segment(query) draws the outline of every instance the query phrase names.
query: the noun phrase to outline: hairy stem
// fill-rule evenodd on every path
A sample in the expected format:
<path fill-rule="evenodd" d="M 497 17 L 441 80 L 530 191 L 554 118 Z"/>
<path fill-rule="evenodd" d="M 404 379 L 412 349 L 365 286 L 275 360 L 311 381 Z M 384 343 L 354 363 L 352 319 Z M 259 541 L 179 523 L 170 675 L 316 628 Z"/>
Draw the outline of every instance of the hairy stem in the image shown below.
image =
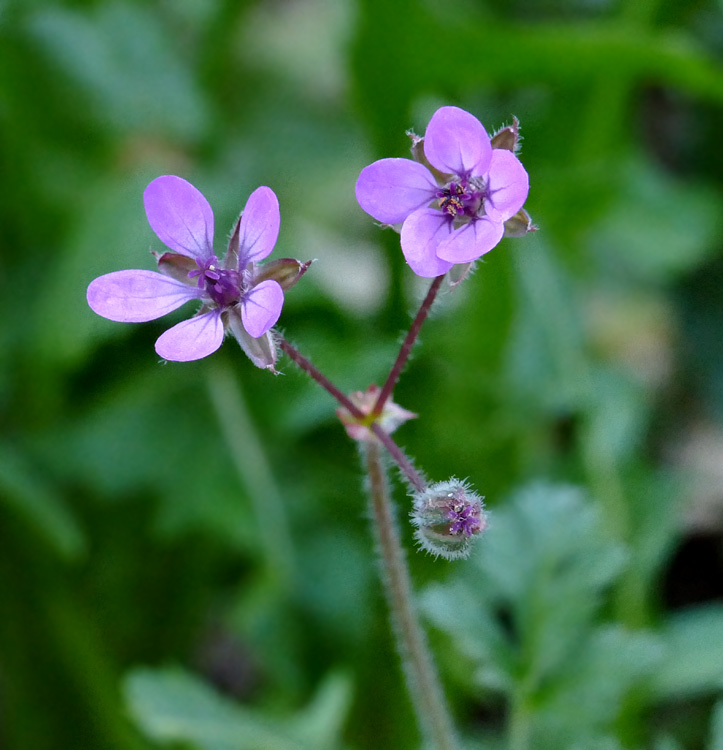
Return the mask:
<path fill-rule="evenodd" d="M 372 412 L 373 416 L 381 414 L 384 407 L 398 381 L 400 374 L 410 355 L 414 344 L 418 336 L 422 326 L 430 311 L 444 278 L 444 273 L 434 279 L 416 315 L 408 332 L 405 337 L 393 366 L 380 392 Z"/>
<path fill-rule="evenodd" d="M 382 429 L 380 425 L 375 423 L 371 426 L 371 430 L 387 450 L 400 469 L 414 488 L 422 493 L 426 488 L 426 484 L 422 476 L 416 470 L 406 456 L 389 435 Z"/>
<path fill-rule="evenodd" d="M 367 416 L 341 391 L 292 345 L 285 339 L 279 336 L 277 340 L 281 349 L 305 372 L 310 376 L 323 388 L 357 419 L 363 419 Z"/>
<path fill-rule="evenodd" d="M 370 498 L 383 572 L 382 578 L 385 586 L 398 647 L 403 663 L 409 691 L 420 728 L 436 750 L 456 750 L 457 744 L 453 727 L 428 646 L 414 604 L 410 577 L 404 552 L 401 544 L 389 494 L 386 472 L 382 462 L 380 446 L 375 443 L 367 443 L 365 456 L 369 482 Z"/>

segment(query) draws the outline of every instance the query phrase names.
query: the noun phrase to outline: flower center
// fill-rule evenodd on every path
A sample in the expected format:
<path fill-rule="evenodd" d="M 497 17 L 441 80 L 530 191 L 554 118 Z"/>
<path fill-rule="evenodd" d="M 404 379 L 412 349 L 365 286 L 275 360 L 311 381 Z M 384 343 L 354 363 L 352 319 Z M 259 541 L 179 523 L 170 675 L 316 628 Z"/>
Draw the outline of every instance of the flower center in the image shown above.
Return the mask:
<path fill-rule="evenodd" d="M 481 522 L 479 512 L 479 508 L 472 504 L 461 502 L 456 502 L 448 509 L 447 516 L 451 521 L 449 530 L 451 534 L 456 535 L 463 534 L 469 537 L 481 530 Z"/>
<path fill-rule="evenodd" d="M 218 307 L 227 307 L 237 302 L 241 296 L 241 281 L 238 272 L 221 268 L 217 256 L 213 256 L 201 266 L 188 274 L 189 278 L 198 277 L 197 285 Z"/>
<path fill-rule="evenodd" d="M 472 217 L 476 215 L 482 203 L 482 193 L 469 187 L 475 188 L 469 185 L 465 181 L 460 183 L 452 182 L 446 187 L 438 191 L 436 195 L 439 202 L 439 209 L 452 219 L 465 216 Z"/>

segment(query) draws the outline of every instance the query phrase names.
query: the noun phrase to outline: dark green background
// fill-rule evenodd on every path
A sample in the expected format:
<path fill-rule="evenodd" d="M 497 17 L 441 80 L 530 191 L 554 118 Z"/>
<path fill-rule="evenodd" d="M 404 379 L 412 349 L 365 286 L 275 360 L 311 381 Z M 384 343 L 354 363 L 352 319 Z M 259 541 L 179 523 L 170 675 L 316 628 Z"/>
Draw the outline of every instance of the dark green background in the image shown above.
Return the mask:
<path fill-rule="evenodd" d="M 723 13 L 719 0 L 420 2 L 410 0 L 180 1 L 176 2 L 4 0 L 0 16 L 0 746 L 11 749 L 152 747 L 152 738 L 176 737 L 202 748 L 417 748 L 420 742 L 403 687 L 378 585 L 358 456 L 338 424 L 331 399 L 284 360 L 279 378 L 254 368 L 230 339 L 214 357 L 191 364 L 159 363 L 152 342 L 172 321 L 127 326 L 99 319 L 85 304 L 85 287 L 96 275 L 125 267 L 153 268 L 149 249 L 162 249 L 143 216 L 142 191 L 159 174 L 179 174 L 197 186 L 214 206 L 218 251 L 251 190 L 264 183 L 279 194 L 283 222 L 275 256 L 317 260 L 288 298 L 280 324 L 286 335 L 346 392 L 384 381 L 402 331 L 425 289 L 404 264 L 396 234 L 379 231 L 354 201 L 354 183 L 361 168 L 377 157 L 407 155 L 407 128 L 422 133 L 436 107 L 453 103 L 474 113 L 490 131 L 519 117 L 531 189 L 527 207 L 541 231 L 501 243 L 454 294 L 442 296 L 396 392 L 396 401 L 421 415 L 396 436 L 432 480 L 466 476 L 500 513 L 519 486 L 535 480 L 582 487 L 607 539 L 628 552 L 580 632 L 611 623 L 669 646 L 624 688 L 612 712 L 597 718 L 595 743 L 564 724 L 565 746 L 545 739 L 545 695 L 578 666 L 573 656 L 537 683 L 526 669 L 534 658 L 522 647 L 508 685 L 478 679 L 460 635 L 436 618 L 433 639 L 458 724 L 472 747 L 543 748 L 723 748 L 723 710 L 713 731 L 710 712 L 723 684 L 722 536 L 723 520 L 723 260 L 721 237 L 723 185 Z M 248 710 L 231 739 L 215 741 L 157 729 L 152 716 L 204 705 L 178 673 L 129 670 L 177 665 L 238 699 Z M 326 740 L 242 740 L 257 718 L 276 731 L 302 712 L 329 673 L 338 704 L 321 711 Z M 445 563 L 411 553 L 417 585 L 467 585 L 462 599 L 486 587 L 470 562 Z M 510 542 L 508 565 L 541 569 L 531 545 Z M 555 549 L 569 522 L 564 511 L 538 520 Z M 509 603 L 487 612 L 515 642 L 516 610 Z M 604 684 L 604 670 L 590 669 L 586 685 Z M 531 737 L 514 729 L 520 714 L 530 719 Z M 405 522 L 409 500 L 399 486 L 400 519 Z M 536 585 L 514 605 L 532 606 Z"/>

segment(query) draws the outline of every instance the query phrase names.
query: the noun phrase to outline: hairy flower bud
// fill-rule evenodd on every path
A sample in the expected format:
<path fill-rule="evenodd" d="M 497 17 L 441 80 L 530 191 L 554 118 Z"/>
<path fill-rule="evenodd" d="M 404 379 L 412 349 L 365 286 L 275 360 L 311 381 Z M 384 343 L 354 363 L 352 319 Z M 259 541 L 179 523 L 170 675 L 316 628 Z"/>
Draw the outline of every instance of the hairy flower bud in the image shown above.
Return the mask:
<path fill-rule="evenodd" d="M 487 525 L 487 515 L 484 510 L 483 498 L 469 488 L 467 484 L 455 478 L 451 479 L 431 485 L 422 492 L 415 493 L 413 510 L 411 514 L 413 524 L 416 528 L 415 537 L 420 546 L 429 553 L 450 560 L 468 557 L 474 538 L 480 535 Z"/>

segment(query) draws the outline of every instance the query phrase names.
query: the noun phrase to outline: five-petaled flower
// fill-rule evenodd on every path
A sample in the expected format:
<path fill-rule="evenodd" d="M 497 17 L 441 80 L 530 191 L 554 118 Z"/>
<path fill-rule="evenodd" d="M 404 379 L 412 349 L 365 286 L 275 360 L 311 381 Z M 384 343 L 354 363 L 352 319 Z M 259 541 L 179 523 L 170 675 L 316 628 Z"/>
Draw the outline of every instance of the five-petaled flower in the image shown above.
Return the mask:
<path fill-rule="evenodd" d="M 428 124 L 423 143 L 424 155 L 431 168 L 410 159 L 390 158 L 377 161 L 363 169 L 356 185 L 356 197 L 362 208 L 377 220 L 388 225 L 403 223 L 401 230 L 401 245 L 406 261 L 417 275 L 430 278 L 446 273 L 454 265 L 472 262 L 498 245 L 505 231 L 504 223 L 521 209 L 528 195 L 529 183 L 527 172 L 513 152 L 505 148 L 494 148 L 484 127 L 473 115 L 459 108 L 448 106 L 437 110 Z"/>
<path fill-rule="evenodd" d="M 101 316 L 120 322 L 141 322 L 156 319 L 194 299 L 203 303 L 195 316 L 174 326 L 161 335 L 154 346 L 163 359 L 178 361 L 196 360 L 215 352 L 221 345 L 226 329 L 230 330 L 256 366 L 272 369 L 276 360 L 276 349 L 270 330 L 280 317 L 285 291 L 297 281 L 309 265 L 288 258 L 264 265 L 256 263 L 271 254 L 277 240 L 280 223 L 278 199 L 269 187 L 260 187 L 252 193 L 231 237 L 224 261 L 220 262 L 213 249 L 214 217 L 209 203 L 195 187 L 180 177 L 167 175 L 153 180 L 144 191 L 144 204 L 149 223 L 160 240 L 174 252 L 156 253 L 159 271 L 127 270 L 110 273 L 96 279 L 88 286 L 87 299 L 90 307 Z"/>

